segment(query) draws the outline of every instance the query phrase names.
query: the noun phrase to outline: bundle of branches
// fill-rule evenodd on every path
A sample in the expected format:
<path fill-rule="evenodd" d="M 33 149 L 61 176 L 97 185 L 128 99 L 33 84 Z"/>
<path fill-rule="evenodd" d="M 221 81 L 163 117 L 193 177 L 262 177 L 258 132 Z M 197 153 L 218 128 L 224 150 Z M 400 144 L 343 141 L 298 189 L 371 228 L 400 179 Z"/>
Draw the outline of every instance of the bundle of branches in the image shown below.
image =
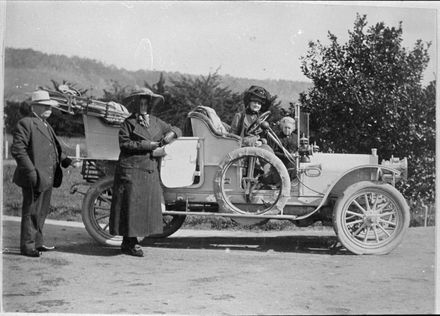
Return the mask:
<path fill-rule="evenodd" d="M 57 101 L 59 105 L 58 109 L 62 111 L 73 115 L 76 114 L 82 114 L 100 117 L 108 124 L 117 125 L 121 124 L 130 114 L 126 108 L 121 104 L 112 101 L 108 102 L 99 101 L 83 97 L 75 93 L 69 91 L 63 92 L 47 90 L 51 99 Z"/>

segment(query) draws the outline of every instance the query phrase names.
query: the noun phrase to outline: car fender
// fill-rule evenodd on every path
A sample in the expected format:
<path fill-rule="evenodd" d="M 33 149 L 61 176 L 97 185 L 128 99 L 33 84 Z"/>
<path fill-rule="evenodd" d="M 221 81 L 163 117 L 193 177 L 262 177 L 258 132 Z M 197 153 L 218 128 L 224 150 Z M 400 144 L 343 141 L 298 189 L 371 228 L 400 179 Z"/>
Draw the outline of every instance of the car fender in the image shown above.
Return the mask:
<path fill-rule="evenodd" d="M 337 199 L 345 190 L 349 186 L 353 184 L 361 181 L 384 182 L 393 182 L 393 179 L 400 178 L 401 172 L 393 168 L 380 165 L 361 165 L 348 170 L 335 180 L 328 188 L 320 203 L 314 211 L 310 215 L 318 211 L 321 207 L 330 203 L 332 199 Z"/>

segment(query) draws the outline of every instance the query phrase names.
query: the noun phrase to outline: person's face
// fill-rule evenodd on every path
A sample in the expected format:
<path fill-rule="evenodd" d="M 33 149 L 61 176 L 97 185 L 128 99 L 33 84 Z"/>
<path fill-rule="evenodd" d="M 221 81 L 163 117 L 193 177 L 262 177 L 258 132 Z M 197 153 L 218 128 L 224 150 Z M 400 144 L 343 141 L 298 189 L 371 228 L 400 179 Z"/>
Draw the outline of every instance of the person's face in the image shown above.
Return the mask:
<path fill-rule="evenodd" d="M 45 119 L 49 118 L 52 113 L 52 110 L 50 105 L 39 104 L 35 104 L 33 105 L 32 106 L 32 110 L 40 117 L 44 119 Z"/>
<path fill-rule="evenodd" d="M 140 114 L 145 115 L 143 114 L 147 114 L 148 106 L 148 102 L 147 98 L 141 98 L 139 102 L 140 102 L 139 108 Z"/>
<path fill-rule="evenodd" d="M 261 107 L 262 107 L 262 103 L 260 101 L 252 100 L 249 104 L 249 109 L 250 107 L 251 111 L 256 112 L 260 111 Z"/>
<path fill-rule="evenodd" d="M 291 135 L 294 130 L 295 126 L 290 124 L 289 124 L 282 126 L 282 130 L 284 134 L 284 135 L 288 136 Z"/>

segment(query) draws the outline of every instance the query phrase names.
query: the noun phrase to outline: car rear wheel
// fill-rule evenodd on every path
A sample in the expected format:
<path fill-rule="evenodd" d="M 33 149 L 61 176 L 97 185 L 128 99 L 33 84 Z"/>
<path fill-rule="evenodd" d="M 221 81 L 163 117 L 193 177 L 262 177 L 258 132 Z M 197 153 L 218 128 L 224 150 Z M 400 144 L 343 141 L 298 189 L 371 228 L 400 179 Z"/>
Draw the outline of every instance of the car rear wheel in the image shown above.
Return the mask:
<path fill-rule="evenodd" d="M 348 187 L 337 201 L 334 208 L 333 215 L 333 221 L 334 229 L 342 245 L 348 250 L 355 254 L 386 254 L 390 252 L 400 244 L 409 226 L 410 217 L 409 208 L 404 198 L 399 191 L 389 184 L 379 184 L 367 181 L 363 181 L 352 185 Z"/>
<path fill-rule="evenodd" d="M 101 244 L 106 245 L 119 246 L 122 242 L 122 236 L 117 236 L 109 234 L 109 223 L 113 184 L 113 177 L 105 177 L 93 184 L 87 192 L 84 198 L 82 206 L 82 219 L 87 231 L 94 240 Z M 182 225 L 186 217 L 185 215 L 163 215 L 163 233 L 147 237 L 150 238 L 163 238 L 169 236 L 178 230 Z"/>

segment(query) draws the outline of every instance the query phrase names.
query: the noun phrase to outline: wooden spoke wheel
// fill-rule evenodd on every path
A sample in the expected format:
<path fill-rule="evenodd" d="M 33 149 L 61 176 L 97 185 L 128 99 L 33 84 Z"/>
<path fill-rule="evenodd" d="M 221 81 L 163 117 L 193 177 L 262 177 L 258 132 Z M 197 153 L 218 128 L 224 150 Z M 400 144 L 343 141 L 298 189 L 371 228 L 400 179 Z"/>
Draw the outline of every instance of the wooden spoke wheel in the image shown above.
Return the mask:
<path fill-rule="evenodd" d="M 88 233 L 100 244 L 118 246 L 122 243 L 122 236 L 111 235 L 109 231 L 109 223 L 113 184 L 113 177 L 105 177 L 93 184 L 87 192 L 84 198 L 82 208 L 82 219 Z M 151 236 L 153 238 L 163 238 L 169 236 L 178 230 L 182 225 L 186 217 L 185 215 L 163 215 L 163 233 Z"/>
<path fill-rule="evenodd" d="M 363 181 L 349 186 L 335 204 L 333 215 L 333 222 L 335 231 L 342 245 L 350 251 L 356 254 L 384 254 L 388 253 L 398 246 L 402 240 L 409 226 L 410 217 L 409 208 L 404 198 L 399 191 L 389 184 L 383 183 L 379 184 L 367 181 Z"/>

